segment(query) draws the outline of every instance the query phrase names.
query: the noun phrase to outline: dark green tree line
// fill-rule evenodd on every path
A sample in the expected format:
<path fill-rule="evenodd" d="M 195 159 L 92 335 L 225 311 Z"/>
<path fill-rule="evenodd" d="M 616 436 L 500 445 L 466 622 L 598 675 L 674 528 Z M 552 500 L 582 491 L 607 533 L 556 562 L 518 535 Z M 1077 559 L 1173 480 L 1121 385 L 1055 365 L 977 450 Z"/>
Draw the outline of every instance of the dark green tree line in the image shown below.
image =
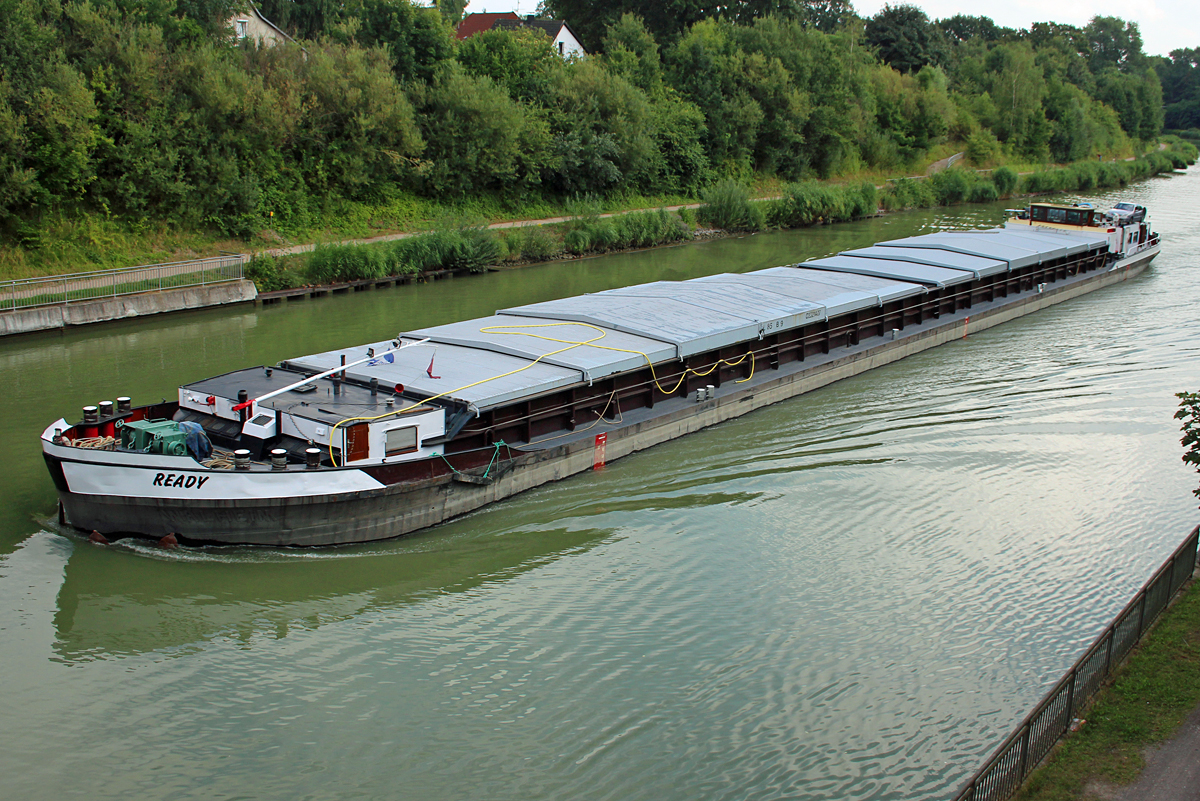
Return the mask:
<path fill-rule="evenodd" d="M 463 7 L 448 0 L 428 9 L 403 0 L 267 0 L 260 9 L 298 40 L 270 48 L 235 40 L 226 23 L 240 0 L 0 0 L 0 225 L 33 243 L 39 215 L 70 208 L 248 235 L 264 229 L 304 230 L 342 201 L 377 203 L 412 194 L 451 199 L 486 193 L 509 200 L 631 193 L 697 195 L 717 178 L 766 174 L 792 181 L 869 168 L 886 172 L 921 164 L 930 150 L 952 141 L 982 167 L 1003 156 L 1068 161 L 1129 151 L 1132 139 L 1150 140 L 1162 129 L 1164 86 L 1172 119 L 1187 122 L 1200 103 L 1195 51 L 1177 51 L 1170 60 L 1146 58 L 1136 25 L 1101 16 L 1082 29 L 1048 22 L 1015 32 L 976 15 L 933 22 L 913 6 L 888 7 L 870 20 L 860 20 L 844 0 L 750 0 L 738 3 L 546 0 L 545 10 L 567 20 L 594 48 L 590 58 L 564 60 L 536 29 L 490 30 L 458 43 L 451 24 Z"/>

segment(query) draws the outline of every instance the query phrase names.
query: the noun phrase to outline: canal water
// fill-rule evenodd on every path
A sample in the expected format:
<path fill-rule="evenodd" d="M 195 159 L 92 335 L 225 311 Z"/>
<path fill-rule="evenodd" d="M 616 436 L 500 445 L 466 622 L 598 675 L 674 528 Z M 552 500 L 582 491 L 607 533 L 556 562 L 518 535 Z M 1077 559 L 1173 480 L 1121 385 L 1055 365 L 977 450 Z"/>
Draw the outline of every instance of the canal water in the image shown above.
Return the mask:
<path fill-rule="evenodd" d="M 996 224 L 1003 204 L 901 214 L 859 223 L 710 242 L 259 308 L 203 311 L 0 341 L 4 505 L 0 506 L 0 777 L 4 797 L 339 799 L 920 799 L 949 797 L 1079 655 L 1196 523 L 1195 475 L 1182 463 L 1173 392 L 1200 389 L 1200 229 L 1195 225 L 1200 169 L 1091 198 L 1104 205 L 1122 197 L 1148 205 L 1165 251 L 1141 277 L 634 456 L 401 540 L 322 551 L 221 548 L 166 551 L 134 542 L 100 548 L 55 527 L 55 495 L 39 455 L 36 434 L 53 419 L 123 393 L 138 403 L 173 395 L 179 383 L 252 364 L 388 337 L 402 330 L 487 314 L 497 308 L 644 281 L 759 269 L 925 231 Z"/>

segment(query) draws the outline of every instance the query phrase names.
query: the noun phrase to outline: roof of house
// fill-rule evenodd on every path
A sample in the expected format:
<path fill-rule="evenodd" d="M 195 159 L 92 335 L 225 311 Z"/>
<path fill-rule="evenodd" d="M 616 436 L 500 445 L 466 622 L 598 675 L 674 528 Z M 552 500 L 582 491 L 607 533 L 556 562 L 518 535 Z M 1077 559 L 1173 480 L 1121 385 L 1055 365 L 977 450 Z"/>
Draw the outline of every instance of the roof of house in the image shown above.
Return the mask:
<path fill-rule="evenodd" d="M 474 13 L 466 15 L 460 22 L 456 29 L 456 39 L 462 40 L 481 32 L 493 28 L 499 21 L 504 20 L 520 21 L 520 17 L 515 12 L 507 12 L 503 13 Z"/>
<path fill-rule="evenodd" d="M 504 29 L 515 29 L 525 27 L 530 27 L 542 30 L 552 39 L 556 39 L 562 29 L 567 24 L 560 20 L 536 19 L 503 19 L 496 22 L 492 27 Z"/>
<path fill-rule="evenodd" d="M 539 19 L 533 16 L 521 17 L 511 11 L 506 13 L 489 13 L 469 14 L 460 22 L 456 30 L 456 38 L 462 40 L 486 30 L 498 29 L 513 30 L 521 28 L 535 28 L 547 34 L 552 40 L 556 40 L 565 28 L 578 43 L 579 39 L 564 20 Z"/>

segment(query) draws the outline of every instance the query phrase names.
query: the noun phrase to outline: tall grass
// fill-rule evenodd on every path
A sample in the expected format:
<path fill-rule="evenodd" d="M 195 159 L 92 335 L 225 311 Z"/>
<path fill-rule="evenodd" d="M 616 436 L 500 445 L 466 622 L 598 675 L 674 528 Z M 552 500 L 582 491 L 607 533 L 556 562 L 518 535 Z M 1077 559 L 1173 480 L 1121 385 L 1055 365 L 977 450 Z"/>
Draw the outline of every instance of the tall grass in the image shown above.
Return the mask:
<path fill-rule="evenodd" d="M 769 204 L 767 218 L 773 227 L 793 227 L 832 222 L 846 221 L 876 214 L 878 210 L 878 192 L 873 183 L 867 182 L 849 185 L 829 185 L 813 181 L 806 181 L 787 185 L 781 198 Z"/>
<path fill-rule="evenodd" d="M 766 221 L 763 208 L 751 200 L 750 191 L 746 185 L 733 179 L 724 179 L 705 190 L 702 194 L 703 205 L 697 210 L 697 216 L 700 221 L 713 227 L 729 231 L 756 231 L 764 229 Z"/>
<path fill-rule="evenodd" d="M 310 254 L 304 274 L 310 283 L 320 284 L 370 279 L 448 269 L 482 272 L 500 259 L 501 247 L 496 235 L 485 227 L 462 225 L 386 243 L 376 244 L 320 245 Z"/>
<path fill-rule="evenodd" d="M 1114 162 L 1082 161 L 1061 167 L 1039 170 L 1020 177 L 1009 167 L 996 168 L 988 178 L 975 172 L 955 167 L 936 174 L 925 180 L 905 178 L 892 180 L 882 192 L 881 203 L 888 210 L 922 208 L 965 202 L 988 202 L 1017 193 L 1031 195 L 1121 187 L 1133 181 L 1181 168 L 1195 162 L 1197 150 L 1186 141 L 1174 139 L 1166 150 L 1152 152 L 1130 161 Z"/>
<path fill-rule="evenodd" d="M 689 239 L 693 236 L 688 226 L 681 218 L 662 209 L 653 211 L 637 212 L 610 218 L 601 218 L 595 215 L 576 218 L 567 223 L 564 239 L 564 245 L 567 252 L 578 255 L 591 252 L 603 252 L 607 250 L 654 246 Z"/>

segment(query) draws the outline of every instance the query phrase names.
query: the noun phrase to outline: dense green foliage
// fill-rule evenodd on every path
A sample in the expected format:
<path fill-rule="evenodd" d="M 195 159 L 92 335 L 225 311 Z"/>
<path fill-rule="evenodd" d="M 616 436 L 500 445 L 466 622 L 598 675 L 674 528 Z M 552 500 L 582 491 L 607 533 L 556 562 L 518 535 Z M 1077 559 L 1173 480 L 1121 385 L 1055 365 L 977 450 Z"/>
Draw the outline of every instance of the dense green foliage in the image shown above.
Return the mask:
<path fill-rule="evenodd" d="M 1183 460 L 1188 464 L 1194 466 L 1200 473 L 1200 393 L 1177 393 L 1180 402 L 1180 407 L 1174 417 L 1182 421 L 1181 429 L 1183 433 L 1181 443 L 1185 449 Z M 1200 488 L 1192 492 L 1200 499 Z"/>
<path fill-rule="evenodd" d="M 1155 61 L 1155 67 L 1162 86 L 1164 107 L 1164 126 L 1169 129 L 1191 130 L 1200 129 L 1200 47 L 1171 51 L 1169 59 L 1160 58 Z"/>
<path fill-rule="evenodd" d="M 458 43 L 450 25 L 463 11 L 458 1 L 424 9 L 404 0 L 265 0 L 262 11 L 298 39 L 272 48 L 235 41 L 225 22 L 240 0 L 0 0 L 0 230 L 27 248 L 37 248 L 47 215 L 82 213 L 120 220 L 129 227 L 170 226 L 242 238 L 304 236 L 354 207 L 401 205 L 415 197 L 451 203 L 486 197 L 514 207 L 575 197 L 702 196 L 761 174 L 794 183 L 840 175 L 905 173 L 960 148 L 977 169 L 1012 159 L 1036 163 L 1120 157 L 1158 136 L 1163 122 L 1162 85 L 1172 93 L 1172 120 L 1188 124 L 1196 89 L 1195 52 L 1184 50 L 1154 64 L 1142 52 L 1137 26 L 1112 17 L 1096 17 L 1085 29 L 1043 22 L 1024 32 L 1000 28 L 983 16 L 931 21 L 912 6 L 889 7 L 866 22 L 843 0 L 750 1 L 728 4 L 546 0 L 546 9 L 570 21 L 594 50 L 588 59 L 563 59 L 537 29 L 491 30 Z M 954 172 L 932 181 L 937 202 L 986 198 L 992 190 Z M 746 226 L 774 224 L 748 206 Z M 777 219 L 808 212 L 779 208 Z"/>

